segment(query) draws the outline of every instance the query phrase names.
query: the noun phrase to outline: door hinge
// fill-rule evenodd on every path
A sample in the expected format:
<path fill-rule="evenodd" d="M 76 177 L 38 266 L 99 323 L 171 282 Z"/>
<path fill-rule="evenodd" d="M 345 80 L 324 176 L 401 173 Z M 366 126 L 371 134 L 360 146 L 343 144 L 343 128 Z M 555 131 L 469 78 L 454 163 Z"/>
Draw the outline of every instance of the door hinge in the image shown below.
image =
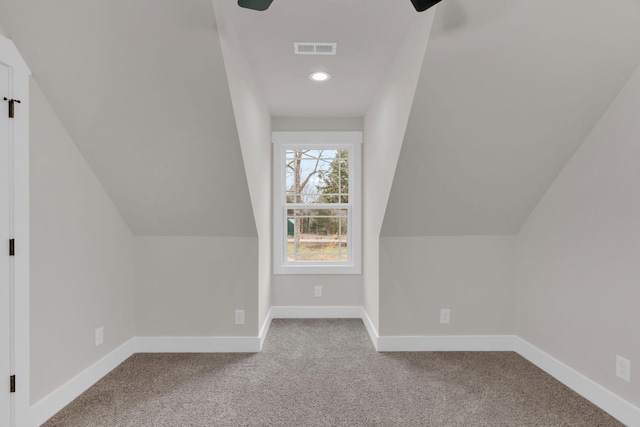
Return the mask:
<path fill-rule="evenodd" d="M 9 242 L 9 255 L 11 256 L 15 256 L 15 239 L 10 239 Z"/>
<path fill-rule="evenodd" d="M 10 391 L 11 393 L 15 393 L 16 391 L 15 379 L 15 375 L 11 375 L 10 378 Z"/>
<path fill-rule="evenodd" d="M 21 101 L 16 99 L 10 99 L 6 97 L 3 99 L 9 103 L 8 116 L 10 118 L 14 118 L 15 109 L 14 107 L 15 103 L 21 103 Z"/>

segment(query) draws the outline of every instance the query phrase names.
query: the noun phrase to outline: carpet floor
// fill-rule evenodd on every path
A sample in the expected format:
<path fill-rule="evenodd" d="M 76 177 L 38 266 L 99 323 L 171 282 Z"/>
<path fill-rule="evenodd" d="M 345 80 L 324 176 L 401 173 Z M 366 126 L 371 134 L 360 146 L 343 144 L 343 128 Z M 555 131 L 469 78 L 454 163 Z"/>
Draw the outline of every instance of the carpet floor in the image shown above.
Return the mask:
<path fill-rule="evenodd" d="M 273 320 L 262 352 L 253 354 L 135 354 L 80 396 L 46 423 L 45 427 L 206 426 L 567 426 L 622 426 L 616 420 L 514 352 L 433 352 L 379 353 L 374 350 L 362 321 L 358 319 L 340 319 L 302 320 Z"/>

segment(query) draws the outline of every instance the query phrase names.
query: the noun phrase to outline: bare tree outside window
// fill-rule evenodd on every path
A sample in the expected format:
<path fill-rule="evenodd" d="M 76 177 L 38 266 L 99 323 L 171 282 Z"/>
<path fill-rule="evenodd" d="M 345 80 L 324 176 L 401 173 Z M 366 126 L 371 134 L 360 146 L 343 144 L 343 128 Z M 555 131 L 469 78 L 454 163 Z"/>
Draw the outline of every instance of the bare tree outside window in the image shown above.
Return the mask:
<path fill-rule="evenodd" d="M 287 214 L 287 257 L 289 261 L 348 261 L 347 226 L 348 222 L 349 198 L 348 150 L 306 150 L 286 150 L 286 192 Z"/>

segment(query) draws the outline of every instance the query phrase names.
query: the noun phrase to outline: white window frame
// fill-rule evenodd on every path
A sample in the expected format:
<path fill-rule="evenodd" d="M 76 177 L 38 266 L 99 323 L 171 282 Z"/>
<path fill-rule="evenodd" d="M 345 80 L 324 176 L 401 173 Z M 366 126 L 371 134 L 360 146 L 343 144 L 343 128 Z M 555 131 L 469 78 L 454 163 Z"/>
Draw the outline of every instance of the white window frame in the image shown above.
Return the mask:
<path fill-rule="evenodd" d="M 273 207 L 274 229 L 273 237 L 274 249 L 273 255 L 274 263 L 274 274 L 361 274 L 361 158 L 362 132 L 272 132 L 273 150 Z M 287 261 L 285 232 L 287 219 L 285 157 L 286 150 L 297 149 L 349 149 L 349 215 L 347 228 L 350 256 L 348 261 L 297 261 L 293 262 Z"/>

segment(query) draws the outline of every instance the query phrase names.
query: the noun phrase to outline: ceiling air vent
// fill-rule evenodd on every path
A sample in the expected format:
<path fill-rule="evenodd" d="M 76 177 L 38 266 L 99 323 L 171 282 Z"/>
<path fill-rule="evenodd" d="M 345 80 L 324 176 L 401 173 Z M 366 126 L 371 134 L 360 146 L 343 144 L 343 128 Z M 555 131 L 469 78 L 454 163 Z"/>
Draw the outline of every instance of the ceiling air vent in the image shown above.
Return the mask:
<path fill-rule="evenodd" d="M 294 42 L 294 53 L 300 55 L 336 55 L 337 43 L 329 42 Z"/>

